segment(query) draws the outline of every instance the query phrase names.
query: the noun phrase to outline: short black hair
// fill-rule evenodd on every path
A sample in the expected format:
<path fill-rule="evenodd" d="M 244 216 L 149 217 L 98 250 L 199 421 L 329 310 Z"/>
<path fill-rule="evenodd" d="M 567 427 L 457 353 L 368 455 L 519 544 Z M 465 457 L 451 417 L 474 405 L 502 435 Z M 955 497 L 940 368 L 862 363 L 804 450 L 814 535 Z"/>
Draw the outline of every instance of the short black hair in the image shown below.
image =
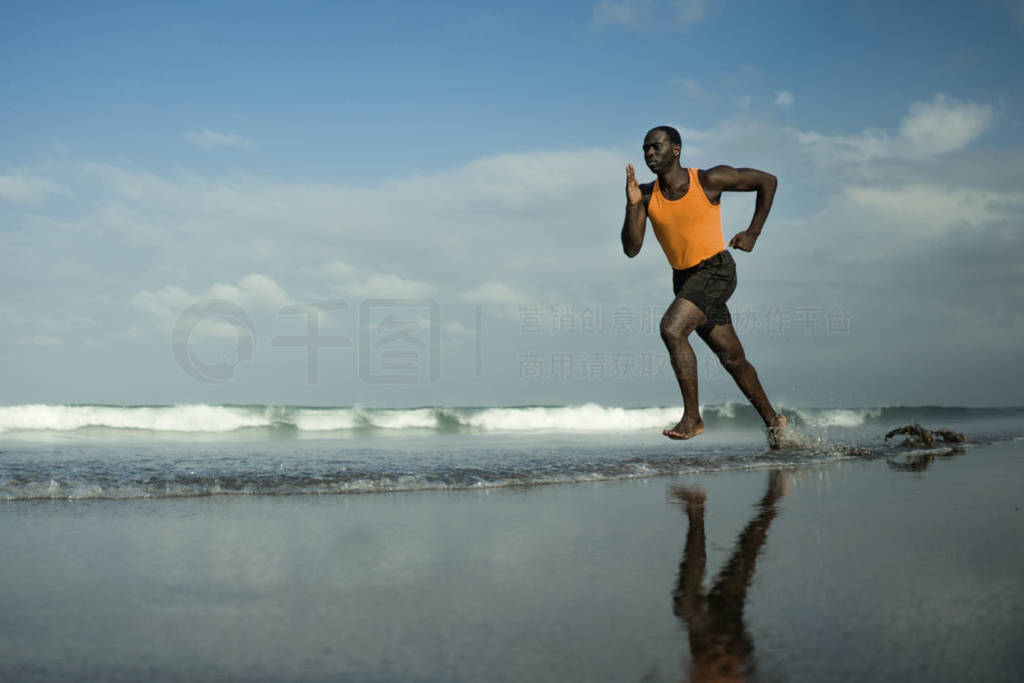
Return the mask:
<path fill-rule="evenodd" d="M 660 125 L 648 131 L 648 134 L 657 131 L 664 132 L 672 144 L 682 146 L 682 139 L 680 133 L 673 127 L 665 125 Z"/>

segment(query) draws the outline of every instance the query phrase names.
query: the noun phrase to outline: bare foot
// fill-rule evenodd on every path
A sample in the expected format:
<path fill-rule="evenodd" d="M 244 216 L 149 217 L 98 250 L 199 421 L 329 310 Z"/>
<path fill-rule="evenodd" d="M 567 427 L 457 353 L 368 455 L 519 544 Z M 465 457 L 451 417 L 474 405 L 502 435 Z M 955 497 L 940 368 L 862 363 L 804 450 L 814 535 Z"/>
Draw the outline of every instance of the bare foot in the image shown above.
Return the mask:
<path fill-rule="evenodd" d="M 699 419 L 694 422 L 683 419 L 673 428 L 663 430 L 663 435 L 675 440 L 686 440 L 703 433 L 704 429 L 703 422 Z"/>
<path fill-rule="evenodd" d="M 770 449 L 778 449 L 782 447 L 785 432 L 787 423 L 787 418 L 779 412 L 772 424 L 767 429 L 767 435 Z"/>

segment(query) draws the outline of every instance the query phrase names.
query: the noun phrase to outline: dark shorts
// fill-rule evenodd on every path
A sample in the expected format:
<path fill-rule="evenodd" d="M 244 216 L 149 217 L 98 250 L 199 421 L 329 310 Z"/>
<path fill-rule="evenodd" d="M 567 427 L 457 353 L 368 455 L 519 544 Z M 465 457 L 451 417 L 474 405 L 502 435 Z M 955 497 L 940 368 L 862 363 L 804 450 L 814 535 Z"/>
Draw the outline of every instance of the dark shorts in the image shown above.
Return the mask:
<path fill-rule="evenodd" d="M 732 255 L 728 251 L 724 250 L 690 268 L 682 270 L 673 269 L 673 287 L 676 297 L 685 298 L 697 306 L 708 318 L 701 328 L 711 328 L 718 324 L 731 324 L 731 315 L 727 307 L 726 302 L 735 289 L 737 283 L 735 265 Z"/>

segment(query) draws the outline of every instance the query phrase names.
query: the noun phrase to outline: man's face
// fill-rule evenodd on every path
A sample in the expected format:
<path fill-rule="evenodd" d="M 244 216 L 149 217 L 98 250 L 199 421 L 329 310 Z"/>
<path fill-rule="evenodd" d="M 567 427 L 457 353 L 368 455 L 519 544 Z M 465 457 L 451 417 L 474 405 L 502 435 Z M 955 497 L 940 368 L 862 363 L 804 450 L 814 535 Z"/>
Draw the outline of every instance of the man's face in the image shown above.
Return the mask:
<path fill-rule="evenodd" d="M 677 148 L 673 145 L 664 131 L 658 130 L 648 133 L 644 140 L 643 149 L 646 164 L 651 171 L 657 174 L 666 171 L 671 168 L 678 154 Z"/>

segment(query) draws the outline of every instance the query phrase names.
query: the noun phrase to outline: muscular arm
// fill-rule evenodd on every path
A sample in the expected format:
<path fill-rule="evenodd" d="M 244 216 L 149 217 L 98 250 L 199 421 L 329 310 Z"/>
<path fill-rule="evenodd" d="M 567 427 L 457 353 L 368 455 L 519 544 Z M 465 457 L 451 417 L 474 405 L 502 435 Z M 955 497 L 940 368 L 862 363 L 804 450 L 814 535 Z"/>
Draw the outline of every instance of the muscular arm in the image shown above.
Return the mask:
<path fill-rule="evenodd" d="M 702 181 L 706 192 L 710 195 L 719 195 L 724 191 L 756 191 L 755 210 L 749 226 L 745 231 L 739 233 L 729 242 L 729 246 L 750 252 L 762 230 L 772 205 L 778 183 L 776 177 L 760 170 L 748 168 L 735 168 L 728 166 L 717 166 L 707 170 Z"/>
<path fill-rule="evenodd" d="M 631 164 L 627 166 L 627 178 L 626 185 L 627 205 L 621 233 L 621 237 L 624 253 L 631 258 L 637 255 L 641 248 L 646 227 L 647 213 L 645 195 L 649 196 L 649 188 L 646 193 L 636 180 L 633 166 Z"/>

